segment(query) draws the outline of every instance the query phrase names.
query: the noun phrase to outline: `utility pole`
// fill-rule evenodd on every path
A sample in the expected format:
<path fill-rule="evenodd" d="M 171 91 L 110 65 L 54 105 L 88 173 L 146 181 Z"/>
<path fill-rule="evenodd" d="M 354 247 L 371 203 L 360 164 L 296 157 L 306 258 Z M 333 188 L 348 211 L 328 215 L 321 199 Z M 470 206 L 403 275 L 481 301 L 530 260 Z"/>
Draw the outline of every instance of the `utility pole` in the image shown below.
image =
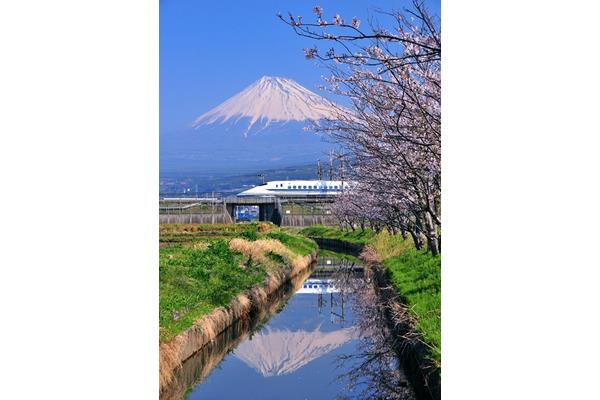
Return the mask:
<path fill-rule="evenodd" d="M 262 174 L 258 174 L 257 176 L 262 178 L 262 184 L 265 184 L 265 174 L 261 173 Z"/>
<path fill-rule="evenodd" d="M 329 164 L 329 179 L 330 181 L 333 180 L 333 151 L 330 151 Z"/>
<path fill-rule="evenodd" d="M 344 183 L 344 156 L 342 153 L 340 156 L 340 164 L 341 162 L 340 169 L 340 173 L 341 187 L 343 193 Z"/>
<path fill-rule="evenodd" d="M 317 175 L 319 180 L 322 180 L 323 178 L 323 172 L 322 167 L 320 163 L 320 160 L 318 160 L 317 165 Z"/>

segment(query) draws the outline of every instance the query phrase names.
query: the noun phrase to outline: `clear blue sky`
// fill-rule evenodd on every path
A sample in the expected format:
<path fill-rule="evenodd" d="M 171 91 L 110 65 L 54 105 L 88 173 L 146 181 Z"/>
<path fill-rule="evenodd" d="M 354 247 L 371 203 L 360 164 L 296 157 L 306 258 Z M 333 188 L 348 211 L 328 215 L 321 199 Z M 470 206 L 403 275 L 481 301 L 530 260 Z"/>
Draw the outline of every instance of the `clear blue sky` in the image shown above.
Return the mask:
<path fill-rule="evenodd" d="M 385 10 L 400 9 L 410 5 L 410 1 L 356 0 L 321 1 L 309 0 L 211 1 L 189 0 L 160 0 L 160 130 L 162 135 L 187 129 L 196 117 L 230 97 L 264 75 L 282 76 L 292 78 L 309 89 L 318 92 L 316 86 L 323 83 L 320 76 L 327 75 L 327 70 L 304 58 L 302 48 L 312 46 L 312 42 L 295 34 L 293 30 L 276 17 L 277 11 L 286 16 L 288 11 L 303 16 L 305 21 L 313 21 L 312 6 L 323 6 L 325 18 L 330 21 L 337 12 L 347 21 L 356 15 L 364 24 L 377 8 Z M 432 14 L 440 15 L 440 0 L 430 0 L 425 2 Z"/>

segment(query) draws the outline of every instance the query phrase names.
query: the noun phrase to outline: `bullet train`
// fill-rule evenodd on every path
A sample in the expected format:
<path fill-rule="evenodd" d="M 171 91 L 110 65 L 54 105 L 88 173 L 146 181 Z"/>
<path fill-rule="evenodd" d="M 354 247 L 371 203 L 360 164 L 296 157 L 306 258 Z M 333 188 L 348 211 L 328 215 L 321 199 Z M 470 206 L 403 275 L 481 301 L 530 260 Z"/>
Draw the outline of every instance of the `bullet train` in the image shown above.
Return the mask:
<path fill-rule="evenodd" d="M 307 279 L 304 283 L 302 287 L 295 293 L 300 294 L 319 294 L 336 293 L 340 292 L 340 288 L 336 285 L 334 279 Z"/>
<path fill-rule="evenodd" d="M 343 190 L 347 190 L 352 183 L 348 182 L 324 180 L 287 180 L 285 181 L 270 181 L 247 190 L 240 193 L 236 196 L 273 196 L 277 197 L 310 196 L 330 196 L 340 194 Z"/>

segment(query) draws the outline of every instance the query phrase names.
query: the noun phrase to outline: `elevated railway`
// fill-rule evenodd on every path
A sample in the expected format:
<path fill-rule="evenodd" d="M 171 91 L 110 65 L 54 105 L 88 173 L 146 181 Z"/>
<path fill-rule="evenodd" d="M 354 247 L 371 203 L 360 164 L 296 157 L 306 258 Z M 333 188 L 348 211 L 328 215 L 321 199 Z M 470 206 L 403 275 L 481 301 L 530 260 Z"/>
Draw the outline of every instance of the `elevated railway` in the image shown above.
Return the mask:
<path fill-rule="evenodd" d="M 234 196 L 207 198 L 161 198 L 159 202 L 160 223 L 236 223 L 236 207 L 258 206 L 258 221 L 269 221 L 279 226 L 307 226 L 317 224 L 333 225 L 333 220 L 329 206 L 335 200 L 330 196 Z"/>
<path fill-rule="evenodd" d="M 352 186 L 353 182 L 328 180 L 288 180 L 266 182 L 232 196 L 224 196 L 204 195 L 192 197 L 161 197 L 159 207 L 161 223 L 236 223 L 237 208 L 258 207 L 258 221 L 270 221 L 280 226 L 305 226 L 317 224 L 331 225 L 335 223 L 330 208 L 331 203 L 346 190 Z"/>

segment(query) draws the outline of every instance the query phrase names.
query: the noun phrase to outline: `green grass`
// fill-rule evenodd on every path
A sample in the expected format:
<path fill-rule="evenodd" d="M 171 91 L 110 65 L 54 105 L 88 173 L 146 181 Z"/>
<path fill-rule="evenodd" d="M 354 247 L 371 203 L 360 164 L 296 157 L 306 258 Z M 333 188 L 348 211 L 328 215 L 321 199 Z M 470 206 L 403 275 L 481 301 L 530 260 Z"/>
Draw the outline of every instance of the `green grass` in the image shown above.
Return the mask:
<path fill-rule="evenodd" d="M 441 257 L 432 255 L 424 251 L 418 251 L 414 248 L 406 251 L 401 256 L 391 257 L 384 261 L 390 280 L 401 298 L 416 319 L 416 328 L 423 336 L 424 341 L 431 348 L 431 359 L 441 366 Z"/>
<path fill-rule="evenodd" d="M 414 249 L 414 245 L 411 236 L 405 239 L 400 235 L 392 235 L 387 230 L 383 230 L 369 239 L 368 244 L 375 249 L 382 260 L 385 260 L 389 258 L 398 256 L 409 250 Z"/>
<path fill-rule="evenodd" d="M 161 246 L 159 256 L 159 310 L 160 342 L 167 341 L 191 326 L 195 320 L 221 306 L 226 306 L 237 295 L 264 281 L 268 269 L 274 265 L 267 266 L 254 262 L 250 262 L 243 254 L 232 251 L 229 247 L 229 240 L 235 237 L 251 240 L 266 238 L 277 239 L 298 255 L 306 255 L 316 249 L 316 244 L 311 240 L 304 237 L 278 231 L 276 227 L 257 224 L 246 224 L 242 225 L 160 225 Z M 282 257 L 272 254 L 271 259 L 276 268 L 283 268 L 285 263 Z"/>
<path fill-rule="evenodd" d="M 180 246 L 172 246 L 160 249 L 159 279 L 160 285 L 160 299 L 159 308 L 160 336 L 161 341 L 168 340 L 180 332 L 191 326 L 194 320 L 218 307 L 227 305 L 236 295 L 258 283 L 263 281 L 266 274 L 265 269 L 258 266 L 243 269 L 238 265 L 242 263 L 243 256 L 229 250 L 227 241 L 220 239 L 212 242 L 207 250 L 197 250 Z"/>
<path fill-rule="evenodd" d="M 402 302 L 407 306 L 416 320 L 416 330 L 422 334 L 424 342 L 430 347 L 430 357 L 437 365 L 441 365 L 441 256 L 433 257 L 430 252 L 416 250 L 411 238 L 404 240 L 401 235 L 392 235 L 385 231 L 378 233 L 368 230 L 344 231 L 334 227 L 312 226 L 298 231 L 302 234 L 312 237 L 319 237 L 342 240 L 352 243 L 373 246 L 387 270 L 388 275 Z"/>
<path fill-rule="evenodd" d="M 307 238 L 300 235 L 296 235 L 289 232 L 275 231 L 265 234 L 266 237 L 278 240 L 287 247 L 291 250 L 296 253 L 304 256 L 309 254 L 317 249 L 315 242 Z"/>
<path fill-rule="evenodd" d="M 349 254 L 341 253 L 328 250 L 319 249 L 318 253 L 318 257 L 331 258 L 335 258 L 341 260 L 348 261 L 357 264 L 362 264 L 362 261 L 358 258 Z"/>
<path fill-rule="evenodd" d="M 348 242 L 356 244 L 367 244 L 372 238 L 376 236 L 375 232 L 369 229 L 362 230 L 357 228 L 355 231 L 350 230 L 346 231 L 335 227 L 329 227 L 316 225 L 302 229 L 298 232 L 309 237 L 317 237 L 342 240 Z"/>

